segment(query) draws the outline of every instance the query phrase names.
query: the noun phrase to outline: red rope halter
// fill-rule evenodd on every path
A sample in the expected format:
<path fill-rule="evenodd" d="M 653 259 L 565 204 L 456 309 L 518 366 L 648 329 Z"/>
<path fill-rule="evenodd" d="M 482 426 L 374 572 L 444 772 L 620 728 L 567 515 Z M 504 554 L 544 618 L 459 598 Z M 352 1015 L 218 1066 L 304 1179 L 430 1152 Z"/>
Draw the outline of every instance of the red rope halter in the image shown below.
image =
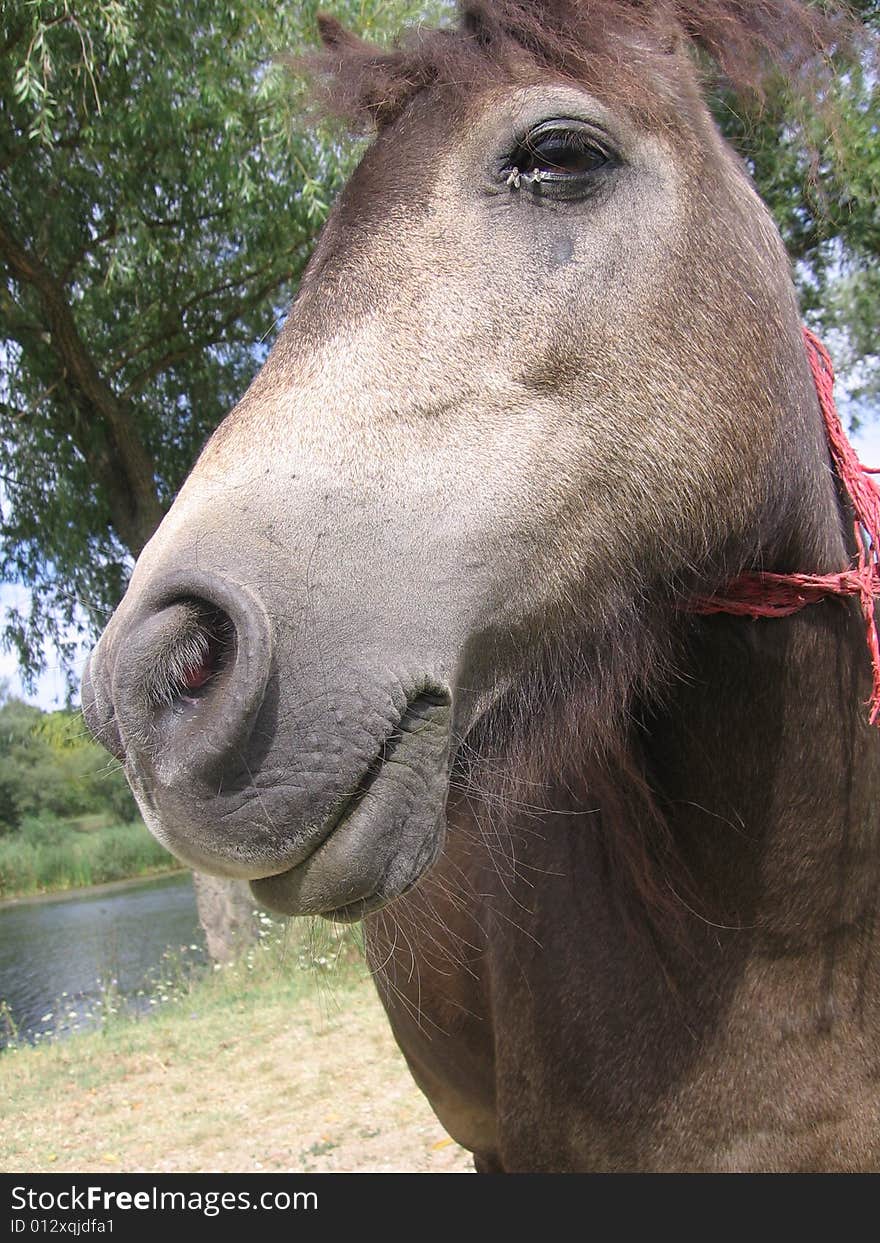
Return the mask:
<path fill-rule="evenodd" d="M 806 347 L 824 421 L 833 464 L 851 502 L 855 516 L 854 527 L 858 554 L 855 563 L 842 572 L 822 575 L 745 572 L 721 592 L 709 597 L 698 597 L 689 604 L 689 611 L 705 615 L 721 613 L 752 617 L 785 617 L 828 597 L 858 596 L 864 620 L 873 674 L 872 693 L 869 702 L 871 724 L 880 724 L 880 643 L 875 615 L 875 602 L 880 596 L 880 568 L 877 563 L 880 546 L 880 494 L 869 476 L 880 472 L 862 466 L 842 427 L 833 394 L 834 372 L 828 352 L 812 332 L 804 327 Z"/>

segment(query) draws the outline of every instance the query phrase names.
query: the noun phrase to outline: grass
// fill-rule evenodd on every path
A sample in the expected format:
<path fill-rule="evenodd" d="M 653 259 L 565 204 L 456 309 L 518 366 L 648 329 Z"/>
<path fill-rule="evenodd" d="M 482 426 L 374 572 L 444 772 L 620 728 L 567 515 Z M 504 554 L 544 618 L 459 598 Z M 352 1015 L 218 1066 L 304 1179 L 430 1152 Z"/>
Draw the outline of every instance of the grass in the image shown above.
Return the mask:
<path fill-rule="evenodd" d="M 74 823 L 44 822 L 0 838 L 0 899 L 46 893 L 170 871 L 181 866 L 152 836 L 141 822 L 107 825 L 103 817 L 90 817 Z"/>
<path fill-rule="evenodd" d="M 0 1055 L 0 1097 L 4 1102 L 4 1124 L 0 1138 L 0 1169 L 9 1172 L 89 1171 L 334 1170 L 443 1170 L 468 1168 L 468 1157 L 448 1137 L 415 1086 L 397 1049 L 351 930 L 294 920 L 282 929 L 266 927 L 264 940 L 233 965 L 205 972 L 169 971 L 155 984 L 151 1013 L 136 1015 L 108 996 L 98 1029 L 34 1047 L 15 1042 Z"/>

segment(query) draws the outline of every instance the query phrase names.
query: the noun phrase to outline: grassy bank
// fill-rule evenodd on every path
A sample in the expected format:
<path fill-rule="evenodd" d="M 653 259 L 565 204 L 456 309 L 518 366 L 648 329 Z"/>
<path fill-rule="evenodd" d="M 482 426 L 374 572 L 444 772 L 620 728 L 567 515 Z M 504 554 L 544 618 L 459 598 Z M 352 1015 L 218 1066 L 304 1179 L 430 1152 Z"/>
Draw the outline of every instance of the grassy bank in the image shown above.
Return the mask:
<path fill-rule="evenodd" d="M 8 1172 L 89 1171 L 465 1170 L 470 1159 L 449 1139 L 410 1078 L 350 932 L 295 921 L 231 967 L 193 976 L 173 976 L 157 983 L 151 1015 L 136 1017 L 108 1000 L 101 1029 L 37 1047 L 13 1046 L 0 1055 L 0 1097 L 4 1102 L 4 1126 L 0 1135 L 0 1169 Z"/>
<path fill-rule="evenodd" d="M 159 844 L 140 821 L 126 824 L 108 824 L 106 817 L 94 816 L 72 821 L 61 821 L 44 818 L 26 822 L 22 830 L 0 837 L 0 899 L 64 890 L 173 870 L 180 865 Z"/>

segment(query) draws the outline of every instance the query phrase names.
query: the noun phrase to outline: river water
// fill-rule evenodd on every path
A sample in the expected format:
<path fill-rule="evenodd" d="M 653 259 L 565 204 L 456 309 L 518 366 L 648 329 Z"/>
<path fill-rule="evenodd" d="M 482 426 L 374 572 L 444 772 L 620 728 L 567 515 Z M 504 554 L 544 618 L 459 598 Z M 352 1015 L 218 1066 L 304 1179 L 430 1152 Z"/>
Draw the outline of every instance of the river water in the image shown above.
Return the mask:
<path fill-rule="evenodd" d="M 205 952 L 189 873 L 133 883 L 119 888 L 81 892 L 75 896 L 0 907 L 0 1004 L 5 1003 L 5 1017 L 0 1014 L 0 1047 L 8 1042 L 12 1031 L 31 1042 L 96 1024 L 104 1006 L 118 1004 L 113 997 L 122 997 L 128 1005 L 148 1009 L 157 984 L 175 973 L 177 962 L 204 962 Z"/>

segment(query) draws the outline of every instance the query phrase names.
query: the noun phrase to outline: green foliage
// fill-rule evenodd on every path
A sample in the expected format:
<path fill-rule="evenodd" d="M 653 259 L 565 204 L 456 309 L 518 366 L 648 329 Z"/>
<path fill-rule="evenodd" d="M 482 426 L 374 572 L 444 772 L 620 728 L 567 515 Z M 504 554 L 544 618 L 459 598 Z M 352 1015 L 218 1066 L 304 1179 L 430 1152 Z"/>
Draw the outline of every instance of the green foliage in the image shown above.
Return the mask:
<path fill-rule="evenodd" d="M 867 48 L 861 65 L 848 66 L 818 100 L 771 89 L 760 108 L 751 109 L 724 97 L 715 111 L 723 132 L 747 160 L 760 192 L 773 213 L 795 266 L 795 277 L 806 319 L 832 347 L 838 372 L 846 386 L 855 418 L 875 416 L 880 398 L 880 81 L 872 55 Z M 870 31 L 880 29 L 879 0 L 856 0 L 851 5 Z"/>
<path fill-rule="evenodd" d="M 64 822 L 52 813 L 43 813 L 39 815 L 29 815 L 23 817 L 19 829 L 19 841 L 35 847 L 60 845 L 70 830 L 66 830 Z"/>
<path fill-rule="evenodd" d="M 350 171 L 355 149 L 305 121 L 303 91 L 272 58 L 315 42 L 317 0 L 298 3 L 113 0 L 6 0 L 0 12 L 0 362 L 0 580 L 24 582 L 31 590 L 32 609 L 9 617 L 5 636 L 31 670 L 40 669 L 44 640 L 70 661 L 75 630 L 98 628 L 123 591 L 131 563 L 175 493 L 205 439 L 253 376 L 290 298 L 332 198 Z M 334 12 L 369 37 L 382 39 L 427 6 L 400 0 L 334 0 Z"/>
<path fill-rule="evenodd" d="M 0 899 L 91 885 L 174 869 L 180 865 L 150 834 L 141 822 L 115 825 L 89 833 L 78 833 L 57 819 L 45 815 L 25 818 L 19 832 L 0 838 Z"/>
<path fill-rule="evenodd" d="M 17 700 L 10 700 L 0 708 L 0 833 L 7 832 L 18 825 L 27 810 L 26 781 L 25 770 L 30 768 L 20 753 L 41 715 L 39 710 Z"/>
<path fill-rule="evenodd" d="M 104 812 L 116 820 L 133 820 L 138 816 L 135 803 L 121 771 L 89 736 L 78 713 L 66 711 L 46 713 L 13 697 L 0 705 L 0 836 L 21 829 L 33 841 L 39 840 L 40 826 L 51 823 L 52 817 L 70 817 L 92 812 Z"/>

